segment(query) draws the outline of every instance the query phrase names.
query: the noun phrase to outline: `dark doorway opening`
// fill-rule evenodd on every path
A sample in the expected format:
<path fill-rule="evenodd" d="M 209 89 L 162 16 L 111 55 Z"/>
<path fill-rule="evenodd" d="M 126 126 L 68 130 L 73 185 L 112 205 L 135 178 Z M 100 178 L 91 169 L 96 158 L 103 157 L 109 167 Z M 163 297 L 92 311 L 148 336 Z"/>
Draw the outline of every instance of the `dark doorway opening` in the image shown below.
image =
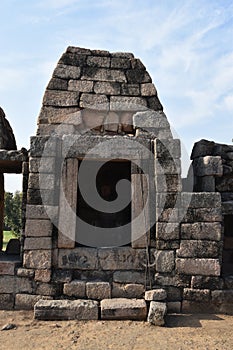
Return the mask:
<path fill-rule="evenodd" d="M 127 186 L 126 191 L 123 192 L 124 199 L 128 204 L 121 210 L 111 213 L 102 211 L 93 207 L 87 203 L 83 197 L 78 185 L 77 204 L 77 216 L 79 218 L 93 227 L 108 228 L 119 228 L 119 233 L 125 235 L 124 241 L 131 242 L 131 225 L 128 225 L 128 228 L 121 231 L 121 227 L 131 222 L 131 186 Z M 131 162 L 127 161 L 106 161 L 108 162 L 89 160 L 85 160 L 85 165 L 88 172 L 86 181 L 88 181 L 88 174 L 94 174 L 97 166 L 99 170 L 96 177 L 96 189 L 100 197 L 104 200 L 110 203 L 111 202 L 117 200 L 118 196 L 117 191 L 117 185 L 120 180 L 125 179 L 131 182 Z M 78 225 L 77 226 L 77 241 L 79 236 Z M 80 167 L 84 161 L 79 161 L 79 169 Z"/>

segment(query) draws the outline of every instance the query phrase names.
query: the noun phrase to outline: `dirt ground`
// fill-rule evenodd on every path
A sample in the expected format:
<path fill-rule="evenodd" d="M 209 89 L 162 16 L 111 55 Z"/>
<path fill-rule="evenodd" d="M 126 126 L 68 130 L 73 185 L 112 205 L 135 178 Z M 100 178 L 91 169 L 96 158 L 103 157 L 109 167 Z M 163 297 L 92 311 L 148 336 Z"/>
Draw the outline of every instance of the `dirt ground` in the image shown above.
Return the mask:
<path fill-rule="evenodd" d="M 16 325 L 15 329 L 0 331 L 0 350 L 53 350 L 66 349 L 72 350 L 76 349 L 81 350 L 106 350 L 110 349 L 117 350 L 121 349 L 132 350 L 164 350 L 169 349 L 176 350 L 195 350 L 199 349 L 212 350 L 229 350 L 233 349 L 233 316 L 219 315 L 171 315 L 167 316 L 166 327 L 158 327 L 152 326 L 145 322 L 123 321 L 37 321 L 33 319 L 33 312 L 17 311 L 0 311 L 0 329 L 6 324 L 12 323 Z"/>

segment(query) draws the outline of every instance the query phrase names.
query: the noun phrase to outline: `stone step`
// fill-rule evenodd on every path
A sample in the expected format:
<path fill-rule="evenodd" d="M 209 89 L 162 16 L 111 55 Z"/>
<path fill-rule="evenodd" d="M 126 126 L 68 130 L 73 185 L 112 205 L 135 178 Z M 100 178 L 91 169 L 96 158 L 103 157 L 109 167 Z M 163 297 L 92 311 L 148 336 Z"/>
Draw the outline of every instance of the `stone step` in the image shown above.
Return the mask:
<path fill-rule="evenodd" d="M 112 320 L 145 320 L 147 316 L 147 307 L 146 303 L 144 299 L 134 299 L 118 298 L 115 298 L 111 299 L 105 299 L 101 301 L 101 319 Z"/>
<path fill-rule="evenodd" d="M 35 304 L 34 309 L 34 318 L 41 320 L 98 320 L 98 312 L 99 302 L 92 300 L 83 300 L 79 299 L 77 300 L 40 300 Z"/>

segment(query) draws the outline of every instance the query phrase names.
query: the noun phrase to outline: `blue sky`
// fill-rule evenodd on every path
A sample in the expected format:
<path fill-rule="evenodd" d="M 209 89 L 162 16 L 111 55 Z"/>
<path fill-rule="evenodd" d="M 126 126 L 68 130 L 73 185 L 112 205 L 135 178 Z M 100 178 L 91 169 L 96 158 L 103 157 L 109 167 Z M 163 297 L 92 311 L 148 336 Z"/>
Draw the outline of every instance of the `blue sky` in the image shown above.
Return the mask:
<path fill-rule="evenodd" d="M 159 0 L 95 0 L 0 0 L 1 25 L 0 50 L 0 105 L 4 110 L 14 130 L 18 147 L 29 147 L 30 136 L 35 135 L 37 119 L 41 105 L 44 91 L 59 58 L 68 45 L 90 48 L 132 52 L 143 61 L 151 75 L 169 121 L 179 135 L 189 154 L 194 142 L 203 138 L 231 144 L 233 135 L 233 2 L 229 0 Z M 8 177 L 6 184 L 7 189 L 12 191 L 20 187 L 18 180 Z"/>

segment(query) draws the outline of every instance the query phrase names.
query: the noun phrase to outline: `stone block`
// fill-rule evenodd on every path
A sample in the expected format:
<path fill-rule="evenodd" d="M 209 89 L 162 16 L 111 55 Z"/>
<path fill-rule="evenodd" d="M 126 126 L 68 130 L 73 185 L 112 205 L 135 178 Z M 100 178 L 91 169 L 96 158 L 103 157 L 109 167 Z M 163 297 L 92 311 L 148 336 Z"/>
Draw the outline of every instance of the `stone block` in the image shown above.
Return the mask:
<path fill-rule="evenodd" d="M 182 240 L 180 243 L 180 249 L 177 250 L 177 256 L 180 257 L 186 258 L 188 257 L 192 258 L 196 257 L 203 258 L 217 258 L 219 255 L 220 249 L 220 245 L 218 242 L 212 241 L 189 240 Z"/>
<path fill-rule="evenodd" d="M 184 241 L 184 239 L 191 240 L 201 240 L 216 241 L 220 241 L 221 239 L 221 224 L 217 222 L 210 223 L 204 222 L 197 222 L 192 224 L 186 223 L 181 224 L 181 237 Z"/>
<path fill-rule="evenodd" d="M 169 128 L 169 124 L 165 114 L 161 111 L 157 111 L 147 110 L 148 111 L 137 112 L 133 117 L 133 124 L 135 128 L 143 128 L 141 129 L 146 130 L 150 131 L 152 129 Z"/>
<path fill-rule="evenodd" d="M 46 173 L 54 173 L 55 171 L 55 157 L 47 157 L 42 160 L 38 158 L 32 158 L 32 156 L 29 160 L 29 169 L 30 173 L 37 173 L 41 172 Z"/>
<path fill-rule="evenodd" d="M 195 314 L 212 313 L 216 313 L 217 311 L 215 306 L 210 302 L 203 302 L 197 301 L 183 300 L 182 302 L 181 311 L 182 313 Z"/>
<path fill-rule="evenodd" d="M 150 96 L 157 95 L 157 92 L 155 87 L 153 83 L 143 83 L 145 84 L 141 84 L 141 95 L 144 96 Z"/>
<path fill-rule="evenodd" d="M 181 194 L 181 206 L 185 208 L 188 207 L 196 209 L 199 208 L 217 208 L 221 207 L 221 197 L 220 193 L 210 193 L 208 192 L 192 193 L 185 192 Z"/>
<path fill-rule="evenodd" d="M 117 133 L 119 126 L 119 116 L 118 114 L 113 112 L 109 112 L 105 118 L 104 125 L 104 130 L 107 131 L 113 132 Z"/>
<path fill-rule="evenodd" d="M 35 271 L 33 269 L 19 268 L 17 270 L 17 276 L 20 277 L 33 278 L 35 274 Z"/>
<path fill-rule="evenodd" d="M 166 290 L 162 289 L 152 289 L 154 290 L 149 290 L 145 292 L 145 300 L 148 301 L 162 301 L 166 299 L 167 297 L 167 295 Z"/>
<path fill-rule="evenodd" d="M 163 192 L 177 192 L 182 190 L 182 186 L 181 179 L 179 175 L 157 175 L 159 176 L 155 176 L 155 184 L 156 188 Z"/>
<path fill-rule="evenodd" d="M 87 92 L 91 92 L 93 91 L 93 87 L 94 83 L 92 81 L 78 80 L 70 80 L 68 84 L 68 90 L 71 91 Z"/>
<path fill-rule="evenodd" d="M 167 250 L 178 249 L 180 245 L 180 244 L 179 240 L 170 240 L 172 241 L 166 240 L 167 241 L 161 240 L 156 240 L 155 245 L 155 247 L 159 250 Z"/>
<path fill-rule="evenodd" d="M 83 74 L 81 80 L 85 80 L 102 81 L 122 82 L 127 82 L 127 80 L 125 74 L 122 70 L 111 69 L 111 70 L 105 68 L 89 67 L 84 67 L 83 72 Z"/>
<path fill-rule="evenodd" d="M 50 221 L 51 220 L 41 219 L 29 219 L 26 221 L 25 232 L 25 236 L 28 237 L 51 237 L 52 235 L 52 225 Z M 39 206 L 38 211 L 39 212 L 41 207 L 43 206 Z M 41 215 L 46 215 L 45 213 Z M 33 206 L 34 208 L 36 207 L 34 206 Z M 35 209 L 34 212 L 36 211 Z M 31 214 L 26 214 L 29 215 Z"/>
<path fill-rule="evenodd" d="M 52 281 L 55 282 L 62 283 L 66 283 L 71 282 L 72 278 L 72 271 L 70 270 L 56 270 L 54 271 L 53 272 L 52 277 Z"/>
<path fill-rule="evenodd" d="M 98 110 L 102 110 L 106 111 L 109 110 L 109 102 L 107 96 L 102 94 L 102 95 L 93 94 L 87 93 L 83 93 L 81 94 L 80 103 L 80 107 L 93 109 Z"/>
<path fill-rule="evenodd" d="M 54 71 L 53 76 L 56 77 L 69 80 L 70 79 L 79 79 L 81 71 L 80 67 L 73 66 L 69 65 L 58 64 Z"/>
<path fill-rule="evenodd" d="M 199 180 L 201 183 L 201 191 L 204 192 L 215 192 L 215 177 L 213 176 L 204 176 L 199 179 Z"/>
<path fill-rule="evenodd" d="M 163 223 L 160 222 L 156 223 L 156 238 L 160 240 L 179 240 L 180 233 L 179 230 L 179 224 L 175 223 Z"/>
<path fill-rule="evenodd" d="M 123 283 L 134 283 L 143 284 L 145 281 L 145 276 L 144 272 L 132 271 L 115 271 L 113 274 L 113 280 L 114 282 Z"/>
<path fill-rule="evenodd" d="M 129 69 L 127 70 L 126 71 L 126 75 L 128 83 L 132 84 L 139 83 L 151 83 L 151 78 L 147 72 L 147 71 L 140 69 Z"/>
<path fill-rule="evenodd" d="M 201 140 L 197 142 L 194 145 L 191 156 L 191 159 L 194 159 L 198 157 L 209 155 L 211 155 L 214 149 L 215 145 L 216 144 L 212 141 L 205 140 Z"/>
<path fill-rule="evenodd" d="M 149 310 L 147 320 L 150 324 L 152 324 L 156 326 L 163 326 L 165 323 L 165 317 L 167 312 L 167 308 L 166 303 L 162 302 L 151 301 Z"/>
<path fill-rule="evenodd" d="M 35 273 L 35 281 L 43 282 L 46 283 L 50 282 L 51 278 L 51 270 L 47 270 L 48 269 L 44 270 L 36 270 Z"/>
<path fill-rule="evenodd" d="M 0 294 L 4 294 L 13 293 L 15 292 L 15 283 L 16 277 L 12 276 L 2 275 L 4 276 L 0 276 Z"/>
<path fill-rule="evenodd" d="M 179 301 L 174 301 L 176 302 L 171 301 L 169 302 L 167 302 L 167 312 L 170 313 L 180 313 L 181 311 L 181 302 Z"/>
<path fill-rule="evenodd" d="M 52 238 L 50 237 L 26 237 L 24 243 L 24 250 L 37 250 L 41 249 L 46 250 L 51 250 L 52 248 Z"/>
<path fill-rule="evenodd" d="M 167 276 L 157 273 L 155 275 L 155 285 L 158 286 L 171 286 L 180 288 L 183 287 L 189 287 L 191 278 L 190 276 L 183 275 Z"/>
<path fill-rule="evenodd" d="M 27 219 L 49 219 L 50 218 L 52 222 L 56 222 L 58 214 L 58 208 L 57 206 L 31 205 L 27 204 L 26 207 L 26 217 Z M 47 220 L 47 224 L 46 222 L 41 223 L 41 221 L 40 220 L 40 224 L 44 225 L 48 225 L 46 229 L 48 229 L 49 235 L 50 237 L 52 226 L 50 222 L 49 224 L 49 220 Z M 35 227 L 36 224 L 39 225 L 38 222 L 33 221 L 31 224 L 32 227 Z M 27 220 L 27 223 L 31 221 Z M 42 236 L 48 236 L 46 235 L 48 234 L 44 235 Z"/>
<path fill-rule="evenodd" d="M 79 96 L 79 92 L 69 91 L 61 91 L 51 90 L 47 90 L 44 95 L 43 101 L 43 105 L 45 106 L 64 107 L 74 106 L 78 106 Z"/>
<path fill-rule="evenodd" d="M 59 144 L 59 141 L 57 137 L 51 137 L 53 136 L 48 137 L 32 136 L 30 139 L 30 156 L 33 157 L 41 157 L 43 154 L 43 157 L 55 157 L 57 153 L 57 149 Z"/>
<path fill-rule="evenodd" d="M 184 288 L 183 295 L 183 299 L 188 300 L 200 302 L 209 302 L 210 300 L 210 290 L 208 289 L 196 289 Z"/>
<path fill-rule="evenodd" d="M 74 280 L 68 283 L 65 283 L 64 286 L 63 292 L 64 294 L 72 297 L 81 298 L 85 298 L 86 296 L 86 282 L 77 280 Z"/>
<path fill-rule="evenodd" d="M 104 270 L 124 270 L 128 269 L 131 270 L 143 270 L 144 272 L 145 267 L 144 265 L 146 261 L 146 254 L 144 249 L 134 249 L 130 247 L 121 247 L 119 248 L 107 248 L 98 250 L 98 256 L 99 260 L 100 268 Z"/>
<path fill-rule="evenodd" d="M 35 304 L 34 311 L 34 315 L 35 319 L 44 320 L 98 320 L 98 302 L 93 300 L 72 300 L 74 301 L 68 300 L 40 300 Z"/>
<path fill-rule="evenodd" d="M 172 232 L 174 232 L 174 235 L 177 236 L 177 231 L 175 232 L 171 229 L 173 228 L 174 229 L 179 226 L 179 220 L 180 216 L 179 209 L 177 208 L 156 208 L 156 217 L 157 217 L 159 222 L 163 223 L 165 226 L 158 227 L 161 235 L 165 234 L 164 231 L 165 229 L 169 235 L 170 233 L 172 238 Z M 166 225 L 168 225 L 167 227 L 166 229 Z M 169 225 L 172 224 L 171 226 Z M 164 223 L 165 221 L 165 225 Z"/>
<path fill-rule="evenodd" d="M 132 53 L 126 52 L 113 52 L 112 54 L 111 52 L 111 57 L 123 58 L 128 59 L 129 59 L 129 60 L 134 58 L 134 55 Z"/>
<path fill-rule="evenodd" d="M 134 298 L 139 299 L 143 297 L 145 292 L 145 286 L 142 284 L 137 284 L 131 283 L 127 284 L 113 283 L 112 286 L 112 297 L 115 298 L 127 298 L 132 299 Z"/>
<path fill-rule="evenodd" d="M 68 86 L 68 81 L 59 78 L 53 77 L 50 81 L 47 87 L 48 90 L 67 90 Z"/>
<path fill-rule="evenodd" d="M 175 159 L 180 158 L 181 154 L 181 150 L 180 141 L 179 139 L 167 140 L 160 140 L 156 139 L 155 141 L 154 139 L 154 150 L 155 156 L 156 158 L 171 159 Z"/>
<path fill-rule="evenodd" d="M 164 273 L 167 272 L 172 272 L 172 271 L 175 267 L 175 258 L 174 251 L 156 251 L 156 256 L 155 254 L 156 260 L 155 258 L 156 266 L 156 271 Z"/>
<path fill-rule="evenodd" d="M 38 174 L 33 173 L 29 174 L 28 184 L 28 188 L 33 189 L 46 189 L 50 190 L 54 189 L 55 183 L 55 178 L 54 174 L 48 174 L 42 173 Z"/>
<path fill-rule="evenodd" d="M 223 169 L 222 160 L 220 156 L 204 156 L 206 157 L 201 157 L 194 159 L 193 163 L 193 167 L 194 173 L 197 176 L 222 176 L 223 174 Z"/>
<path fill-rule="evenodd" d="M 33 289 L 32 281 L 29 279 L 25 277 L 15 277 L 15 290 L 13 290 L 17 293 L 32 293 Z"/>
<path fill-rule="evenodd" d="M 12 310 L 14 307 L 14 297 L 12 293 L 8 294 L 3 293 L 5 294 L 0 294 L 0 310 Z"/>
<path fill-rule="evenodd" d="M 232 215 L 233 209 L 233 200 L 227 200 L 229 201 L 222 202 L 222 214 L 225 215 Z"/>
<path fill-rule="evenodd" d="M 67 249 L 59 249 L 58 256 L 58 267 L 62 269 L 71 269 L 90 270 L 94 270 L 98 269 L 98 264 L 97 251 L 95 248 L 91 248 L 79 247 L 71 250 Z"/>
<path fill-rule="evenodd" d="M 34 306 L 38 301 L 42 299 L 46 299 L 51 300 L 52 298 L 48 296 L 37 295 L 27 294 L 22 294 L 18 293 L 20 294 L 16 294 L 15 299 L 15 309 L 20 310 L 33 310 Z"/>
<path fill-rule="evenodd" d="M 49 283 L 37 282 L 36 289 L 36 294 L 41 295 L 49 296 L 53 296 L 60 295 L 62 291 L 61 290 L 61 286 L 59 284 L 55 283 Z"/>
<path fill-rule="evenodd" d="M 223 282 L 221 278 L 217 277 L 199 276 L 192 276 L 191 283 L 191 288 L 198 289 L 210 289 L 208 290 L 222 289 L 223 287 Z"/>
<path fill-rule="evenodd" d="M 181 163 L 180 159 L 168 159 L 158 158 L 160 159 L 155 159 L 155 175 L 163 174 L 166 175 L 176 175 L 181 174 Z"/>
<path fill-rule="evenodd" d="M 85 54 L 81 54 L 76 52 L 65 52 L 62 56 L 59 61 L 59 64 L 62 64 L 74 66 L 82 66 L 86 64 L 86 56 Z"/>
<path fill-rule="evenodd" d="M 13 277 L 16 266 L 20 264 L 20 260 L 17 264 L 17 262 L 9 261 L 1 261 L 0 259 L 0 275 L 12 275 Z"/>
<path fill-rule="evenodd" d="M 113 95 L 119 95 L 120 93 L 120 83 L 112 82 L 96 82 L 94 86 L 94 91 L 96 94 Z"/>
<path fill-rule="evenodd" d="M 24 252 L 23 262 L 23 266 L 26 268 L 39 269 L 50 269 L 51 267 L 51 260 L 52 254 L 50 250 L 35 250 L 31 251 L 28 251 Z"/>
<path fill-rule="evenodd" d="M 87 65 L 91 67 L 98 67 L 109 68 L 110 66 L 110 57 L 98 56 L 88 56 L 87 59 Z"/>
<path fill-rule="evenodd" d="M 127 58 L 116 57 L 112 57 L 111 60 L 111 68 L 113 68 L 126 69 L 131 67 L 130 62 L 131 61 Z"/>
<path fill-rule="evenodd" d="M 103 125 L 103 123 L 105 116 L 106 113 L 101 111 L 91 110 L 85 109 L 82 111 L 82 115 L 85 126 L 89 129 L 93 129 L 99 127 Z"/>
<path fill-rule="evenodd" d="M 215 276 L 219 276 L 221 267 L 218 259 L 212 259 L 206 258 L 208 259 L 200 258 L 189 258 L 185 259 L 179 258 L 177 259 L 176 260 L 176 264 L 177 272 L 181 274 L 190 275 L 194 275 Z"/>
<path fill-rule="evenodd" d="M 140 94 L 139 84 L 130 84 L 122 83 L 121 86 L 121 95 L 135 96 L 139 96 Z"/>
<path fill-rule="evenodd" d="M 111 287 L 110 283 L 106 282 L 87 282 L 86 285 L 86 290 L 87 298 L 91 299 L 100 300 L 111 298 Z"/>
<path fill-rule="evenodd" d="M 105 299 L 101 301 L 101 319 L 116 320 L 145 320 L 147 315 L 147 308 L 145 300 L 141 299 L 132 299 L 118 298 L 115 298 L 111 299 Z"/>
<path fill-rule="evenodd" d="M 147 103 L 146 99 L 142 97 L 126 96 L 111 96 L 110 99 L 110 110 L 121 111 L 135 111 L 146 110 L 147 108 Z"/>
<path fill-rule="evenodd" d="M 221 208 L 201 208 L 199 209 L 188 209 L 183 217 L 181 217 L 182 222 L 190 222 L 188 223 L 197 222 L 222 222 L 222 215 Z"/>

